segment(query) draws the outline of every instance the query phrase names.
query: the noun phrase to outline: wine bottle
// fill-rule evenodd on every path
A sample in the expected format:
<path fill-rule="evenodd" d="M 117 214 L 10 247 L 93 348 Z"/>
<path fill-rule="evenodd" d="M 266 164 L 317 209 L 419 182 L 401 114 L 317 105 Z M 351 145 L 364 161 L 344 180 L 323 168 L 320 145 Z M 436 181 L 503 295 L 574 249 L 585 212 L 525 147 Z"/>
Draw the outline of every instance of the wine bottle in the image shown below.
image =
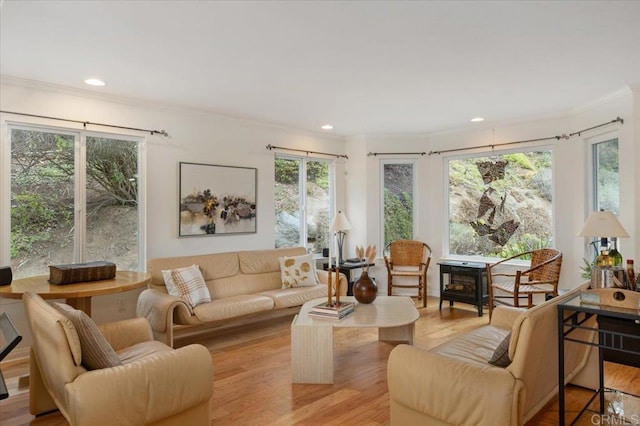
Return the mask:
<path fill-rule="evenodd" d="M 612 247 L 609 251 L 609 255 L 613 260 L 613 266 L 622 266 L 623 259 L 621 253 L 618 251 L 617 246 L 617 237 L 612 237 L 611 240 Z"/>
<path fill-rule="evenodd" d="M 601 268 L 608 267 L 613 267 L 613 258 L 609 255 L 608 244 L 608 239 L 604 236 L 601 240 L 601 245 L 600 254 L 596 260 L 596 266 Z"/>

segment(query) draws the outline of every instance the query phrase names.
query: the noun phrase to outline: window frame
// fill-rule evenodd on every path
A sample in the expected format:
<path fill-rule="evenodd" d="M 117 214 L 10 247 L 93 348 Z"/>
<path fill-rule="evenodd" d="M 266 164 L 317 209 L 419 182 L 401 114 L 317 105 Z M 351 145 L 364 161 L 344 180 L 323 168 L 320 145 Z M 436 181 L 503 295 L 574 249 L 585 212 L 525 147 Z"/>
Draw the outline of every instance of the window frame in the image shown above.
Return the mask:
<path fill-rule="evenodd" d="M 614 130 L 591 137 L 586 140 L 588 149 L 587 150 L 587 176 L 589 184 L 587 189 L 588 193 L 586 199 L 586 212 L 594 211 L 599 209 L 597 193 L 597 179 L 595 149 L 598 144 L 608 142 L 614 140 L 618 140 L 618 167 L 620 167 L 620 138 L 617 130 Z M 618 187 L 618 199 L 620 203 L 620 185 Z M 618 170 L 619 184 L 620 184 L 620 170 Z M 620 209 L 620 204 L 617 208 Z"/>
<path fill-rule="evenodd" d="M 556 208 L 555 173 L 556 167 L 555 150 L 554 146 L 548 145 L 543 145 L 539 146 L 528 146 L 517 148 L 476 152 L 465 154 L 454 154 L 443 157 L 443 180 L 445 184 L 443 198 L 444 196 L 444 220 L 447 226 L 443 226 L 443 233 L 442 237 L 443 245 L 443 258 L 457 260 L 485 263 L 492 263 L 503 259 L 499 258 L 479 255 L 471 255 L 453 254 L 450 250 L 450 216 L 449 193 L 450 189 L 449 172 L 449 162 L 453 160 L 461 160 L 470 158 L 489 157 L 496 155 L 505 155 L 528 152 L 534 152 L 549 151 L 551 155 L 551 190 L 552 194 L 551 211 L 552 218 L 551 223 L 551 246 L 555 246 L 556 236 Z M 530 261 L 514 259 L 506 263 L 508 264 L 519 265 L 525 265 Z"/>
<path fill-rule="evenodd" d="M 412 211 L 412 238 L 416 240 L 418 233 L 418 220 L 419 216 L 418 211 L 418 201 L 417 197 L 418 191 L 418 163 L 417 159 L 411 158 L 387 158 L 379 160 L 379 170 L 380 192 L 379 191 L 380 207 L 379 213 L 380 221 L 380 247 L 386 248 L 385 223 L 385 216 L 384 193 L 385 189 L 384 170 L 384 166 L 390 164 L 412 164 L 412 198 L 413 202 Z"/>
<path fill-rule="evenodd" d="M 11 222 L 11 159 L 12 129 L 72 136 L 74 141 L 74 201 L 73 210 L 74 216 L 73 263 L 84 262 L 87 248 L 86 185 L 86 158 L 87 138 L 100 138 L 124 140 L 136 143 L 138 148 L 137 158 L 138 178 L 138 266 L 137 271 L 146 271 L 146 265 L 146 152 L 146 137 L 116 132 L 102 132 L 15 121 L 4 121 L 1 125 L 2 142 L 0 141 L 0 187 L 0 263 L 11 265 L 10 246 Z"/>
<path fill-rule="evenodd" d="M 300 229 L 300 236 L 299 245 L 309 251 L 307 241 L 308 237 L 307 232 L 307 162 L 323 162 L 328 164 L 329 168 L 329 207 L 328 207 L 330 223 L 335 215 L 335 160 L 308 155 L 306 156 L 276 153 L 274 154 L 274 184 L 275 182 L 275 160 L 280 159 L 297 161 L 299 166 L 298 191 L 299 191 L 300 219 L 299 225 Z M 322 252 L 313 254 L 322 256 Z M 274 219 L 274 232 L 276 223 Z M 330 242 L 332 235 L 329 235 Z M 274 247 L 275 245 L 275 237 L 274 239 Z"/>

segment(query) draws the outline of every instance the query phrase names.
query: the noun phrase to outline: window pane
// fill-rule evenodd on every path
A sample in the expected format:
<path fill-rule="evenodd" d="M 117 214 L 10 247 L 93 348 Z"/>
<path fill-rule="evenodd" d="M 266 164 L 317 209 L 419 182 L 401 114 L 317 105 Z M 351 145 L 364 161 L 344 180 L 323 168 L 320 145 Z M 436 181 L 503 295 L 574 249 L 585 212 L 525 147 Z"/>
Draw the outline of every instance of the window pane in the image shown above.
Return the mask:
<path fill-rule="evenodd" d="M 48 266 L 52 264 L 71 263 L 73 259 L 74 185 L 74 140 L 72 136 L 36 131 L 11 129 L 11 227 L 10 244 L 12 269 L 16 278 L 42 274 L 48 274 Z"/>
<path fill-rule="evenodd" d="M 299 182 L 301 161 L 293 159 L 275 158 L 275 218 L 276 222 L 275 227 L 275 247 L 291 247 L 301 245 L 300 236 L 301 213 L 300 208 L 300 186 Z"/>
<path fill-rule="evenodd" d="M 401 164 L 383 164 L 384 217 L 384 244 L 385 246 L 392 241 L 398 239 L 413 239 L 413 198 L 414 194 L 413 183 L 413 164 L 407 163 Z"/>
<path fill-rule="evenodd" d="M 619 165 L 618 142 L 617 138 L 604 142 L 598 143 L 593 145 L 594 170 L 594 194 L 595 210 L 610 210 L 619 215 Z"/>
<path fill-rule="evenodd" d="M 103 138 L 87 137 L 86 172 L 87 177 L 86 196 L 87 227 L 86 238 L 87 246 L 86 261 L 105 260 L 115 263 L 119 270 L 138 270 L 138 146 L 136 142 Z"/>
<path fill-rule="evenodd" d="M 449 191 L 449 254 L 506 258 L 512 255 L 539 248 L 549 247 L 552 241 L 552 156 L 550 150 L 539 152 L 527 152 L 452 160 L 448 161 Z"/>
<path fill-rule="evenodd" d="M 306 202 L 307 240 L 307 248 L 310 253 L 321 253 L 323 248 L 328 248 L 330 235 L 329 226 L 329 210 L 330 206 L 329 193 L 329 163 L 316 161 L 307 161 L 306 166 L 307 175 L 306 192 L 307 197 Z"/>

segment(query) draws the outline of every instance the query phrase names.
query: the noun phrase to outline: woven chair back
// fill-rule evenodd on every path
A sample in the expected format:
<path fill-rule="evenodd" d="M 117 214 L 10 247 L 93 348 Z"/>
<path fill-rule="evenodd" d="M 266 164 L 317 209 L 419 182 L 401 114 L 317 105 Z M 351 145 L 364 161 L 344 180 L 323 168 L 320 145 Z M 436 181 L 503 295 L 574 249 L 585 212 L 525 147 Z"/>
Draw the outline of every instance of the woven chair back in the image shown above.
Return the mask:
<path fill-rule="evenodd" d="M 427 248 L 423 242 L 411 240 L 397 240 L 390 243 L 389 254 L 390 252 L 390 259 L 394 266 L 419 266 L 425 263 L 425 260 L 427 256 L 426 252 Z"/>
<path fill-rule="evenodd" d="M 559 279 L 562 261 L 562 253 L 556 249 L 547 248 L 543 249 L 535 250 L 532 253 L 531 268 L 551 260 L 551 261 L 539 268 L 531 272 L 529 278 L 531 280 L 554 281 L 558 281 Z"/>

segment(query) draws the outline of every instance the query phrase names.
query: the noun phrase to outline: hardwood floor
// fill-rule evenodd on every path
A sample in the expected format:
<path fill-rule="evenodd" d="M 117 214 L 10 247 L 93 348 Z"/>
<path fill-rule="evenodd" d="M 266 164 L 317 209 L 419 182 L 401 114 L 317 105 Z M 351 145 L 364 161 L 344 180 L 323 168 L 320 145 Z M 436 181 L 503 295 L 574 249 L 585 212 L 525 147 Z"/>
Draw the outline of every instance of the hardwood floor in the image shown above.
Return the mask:
<path fill-rule="evenodd" d="M 178 341 L 177 346 L 196 342 L 207 346 L 211 353 L 214 366 L 214 394 L 211 407 L 212 425 L 284 425 L 303 424 L 382 425 L 389 424 L 389 406 L 386 379 L 386 361 L 394 345 L 377 341 L 377 329 L 337 329 L 334 333 L 336 382 L 332 385 L 313 385 L 291 384 L 290 326 L 293 316 L 288 315 L 259 323 L 219 331 L 212 335 Z M 458 334 L 488 323 L 488 315 L 479 318 L 475 309 L 471 305 L 457 304 L 452 310 L 445 303 L 442 312 L 438 312 L 438 299 L 429 298 L 427 309 L 419 309 L 422 315 L 416 325 L 415 347 L 430 348 Z M 35 418 L 28 413 L 28 390 L 17 390 L 18 377 L 28 373 L 28 360 L 3 362 L 2 367 L 11 397 L 0 402 L 0 424 L 5 425 L 67 425 L 65 420 L 58 412 Z M 640 394 L 640 370 L 611 364 L 606 366 L 607 385 L 636 394 Z M 558 423 L 557 399 L 553 399 L 528 425 L 554 425 Z M 568 410 L 575 412 L 589 397 L 587 391 L 570 385 L 567 389 Z M 625 401 L 625 409 L 640 413 L 640 408 L 633 402 Z M 580 424 L 598 424 L 587 416 Z"/>

